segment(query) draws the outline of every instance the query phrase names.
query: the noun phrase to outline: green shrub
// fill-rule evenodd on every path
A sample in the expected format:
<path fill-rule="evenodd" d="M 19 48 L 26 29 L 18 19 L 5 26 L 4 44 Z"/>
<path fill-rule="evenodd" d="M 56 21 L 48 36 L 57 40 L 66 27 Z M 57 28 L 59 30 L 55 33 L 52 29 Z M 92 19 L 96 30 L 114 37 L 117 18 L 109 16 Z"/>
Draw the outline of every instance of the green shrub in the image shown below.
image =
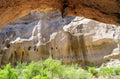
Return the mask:
<path fill-rule="evenodd" d="M 94 76 L 98 76 L 98 72 L 95 67 L 88 67 L 88 71 Z"/>
<path fill-rule="evenodd" d="M 86 70 L 83 69 L 77 65 L 64 65 L 60 62 L 62 61 L 54 60 L 51 58 L 49 58 L 44 61 L 34 62 L 29 63 L 31 64 L 22 63 L 18 63 L 17 66 L 13 67 L 11 67 L 11 64 L 7 64 L 3 69 L 1 67 L 0 72 L 0 79 L 95 79 L 93 78 L 102 79 L 111 79 L 115 78 L 116 79 L 120 79 L 120 69 L 119 65 L 118 67 L 102 67 L 98 68 L 94 67 L 88 67 L 88 69 Z"/>
<path fill-rule="evenodd" d="M 18 79 L 18 73 L 16 69 L 12 68 L 10 64 L 7 64 L 5 68 L 2 70 L 1 68 L 0 73 L 0 79 Z"/>
<path fill-rule="evenodd" d="M 99 75 L 104 76 L 108 76 L 114 74 L 114 68 L 112 67 L 103 67 L 99 69 Z"/>

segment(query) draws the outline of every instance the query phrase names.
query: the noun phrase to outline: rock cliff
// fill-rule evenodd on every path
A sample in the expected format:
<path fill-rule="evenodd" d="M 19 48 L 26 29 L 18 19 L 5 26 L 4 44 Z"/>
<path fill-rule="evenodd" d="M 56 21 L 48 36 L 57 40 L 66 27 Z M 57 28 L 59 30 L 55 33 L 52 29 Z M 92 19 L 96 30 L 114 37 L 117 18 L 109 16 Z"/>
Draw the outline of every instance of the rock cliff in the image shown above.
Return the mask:
<path fill-rule="evenodd" d="M 55 59 L 61 60 L 62 62 L 66 64 L 73 63 L 78 63 L 82 65 L 86 64 L 91 65 L 98 65 L 109 60 L 119 58 L 120 52 L 119 54 L 120 49 L 119 45 L 120 41 L 120 37 L 119 32 L 120 34 L 120 29 L 117 25 L 106 24 L 94 21 L 94 20 L 87 19 L 83 17 L 72 17 L 62 18 L 62 14 L 60 12 L 56 12 L 52 14 L 42 13 L 32 11 L 30 14 L 5 26 L 4 28 L 0 29 L 0 53 L 1 63 L 4 64 L 10 62 L 15 65 L 18 61 L 21 62 L 39 61 L 39 60 L 48 58 L 50 56 Z"/>
<path fill-rule="evenodd" d="M 116 24 L 120 24 L 120 0 L 1 0 L 0 3 L 0 27 L 3 27 L 4 25 L 14 21 L 26 15 L 31 11 L 33 10 L 35 11 L 48 12 L 50 14 L 52 12 L 57 11 L 61 12 L 63 17 L 70 16 L 83 16 L 87 18 L 89 18 L 103 22 L 108 23 Z"/>

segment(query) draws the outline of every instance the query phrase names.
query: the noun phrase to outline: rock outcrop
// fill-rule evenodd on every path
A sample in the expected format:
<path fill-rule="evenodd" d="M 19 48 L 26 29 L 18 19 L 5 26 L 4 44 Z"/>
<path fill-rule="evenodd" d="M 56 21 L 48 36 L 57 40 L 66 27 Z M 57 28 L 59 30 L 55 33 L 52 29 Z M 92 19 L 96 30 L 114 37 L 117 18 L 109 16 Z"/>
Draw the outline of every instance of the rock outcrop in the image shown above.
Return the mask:
<path fill-rule="evenodd" d="M 33 10 L 35 11 L 48 12 L 50 14 L 52 12 L 58 11 L 61 12 L 63 17 L 68 16 L 83 16 L 87 18 L 89 18 L 103 22 L 108 23 L 116 24 L 120 24 L 120 0 L 28 0 L 1 0 L 0 3 L 0 27 L 3 27 L 4 25 L 14 21 L 26 15 L 31 11 Z"/>
<path fill-rule="evenodd" d="M 61 13 L 57 12 L 53 14 L 48 14 L 36 12 L 31 12 L 31 13 L 23 18 L 20 19 L 8 25 L 1 29 L 0 30 L 0 52 L 1 64 L 5 64 L 9 62 L 15 64 L 18 62 L 23 62 L 38 61 L 42 59 L 44 60 L 50 56 L 55 59 L 61 60 L 62 62 L 66 64 L 73 63 L 78 63 L 84 65 L 84 64 L 93 65 L 98 65 L 111 59 L 114 59 L 119 58 L 120 52 L 119 53 L 120 48 L 119 46 L 120 40 L 119 42 L 120 37 L 119 33 L 120 31 L 118 26 L 107 24 L 101 23 L 88 19 L 81 17 L 68 17 L 63 19 Z"/>

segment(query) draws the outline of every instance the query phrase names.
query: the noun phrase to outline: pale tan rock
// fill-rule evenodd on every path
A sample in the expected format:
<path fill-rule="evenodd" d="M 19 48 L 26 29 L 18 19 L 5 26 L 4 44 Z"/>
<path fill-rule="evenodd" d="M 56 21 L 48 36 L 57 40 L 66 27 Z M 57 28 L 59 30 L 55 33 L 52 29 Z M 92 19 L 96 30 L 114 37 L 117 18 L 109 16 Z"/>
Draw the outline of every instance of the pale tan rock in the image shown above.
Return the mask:
<path fill-rule="evenodd" d="M 33 12 L 28 16 L 16 21 L 15 22 L 8 25 L 0 31 L 1 31 L 0 39 L 3 41 L 4 39 L 3 45 L 0 41 L 0 46 L 1 50 L 0 51 L 0 55 L 2 55 L 2 64 L 6 64 L 10 62 L 15 65 L 18 62 L 26 62 L 28 63 L 32 61 L 36 61 L 43 60 L 49 57 L 50 55 L 53 59 L 57 59 L 60 60 L 64 63 L 66 64 L 77 63 L 83 65 L 98 65 L 104 62 L 108 61 L 113 58 L 119 58 L 119 54 L 115 54 L 117 53 L 115 52 L 119 53 L 120 48 L 119 45 L 119 27 L 118 27 L 114 25 L 110 25 L 102 23 L 97 22 L 89 19 L 86 19 L 82 17 L 71 17 L 62 19 L 61 15 L 59 12 L 55 14 L 47 14 L 35 12 Z M 11 29 L 11 30 L 8 29 L 12 28 Z"/>

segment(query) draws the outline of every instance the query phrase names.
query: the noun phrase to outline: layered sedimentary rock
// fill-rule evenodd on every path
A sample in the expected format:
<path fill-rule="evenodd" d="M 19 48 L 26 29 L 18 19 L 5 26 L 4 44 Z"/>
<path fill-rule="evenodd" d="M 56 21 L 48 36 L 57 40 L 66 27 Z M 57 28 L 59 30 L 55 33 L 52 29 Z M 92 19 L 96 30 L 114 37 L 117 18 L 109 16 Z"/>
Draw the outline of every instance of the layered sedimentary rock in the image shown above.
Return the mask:
<path fill-rule="evenodd" d="M 28 14 L 31 10 L 44 12 L 48 12 L 50 14 L 52 12 L 57 11 L 61 12 L 63 17 L 68 16 L 82 16 L 96 20 L 107 23 L 120 24 L 120 0 L 28 0 L 1 0 L 0 3 L 0 27 L 2 27 L 6 24 L 22 17 Z"/>
<path fill-rule="evenodd" d="M 61 60 L 62 62 L 67 64 L 72 63 L 78 63 L 83 65 L 86 64 L 93 65 L 97 65 L 110 60 L 110 59 L 114 59 L 119 58 L 119 50 L 120 50 L 119 46 L 120 40 L 119 42 L 120 37 L 119 33 L 120 31 L 118 26 L 100 23 L 92 20 L 81 17 L 68 17 L 63 19 L 61 13 L 57 12 L 53 14 L 48 14 L 36 12 L 32 12 L 26 16 L 8 25 L 1 29 L 0 30 L 0 51 L 1 63 L 4 64 L 11 62 L 12 64 L 16 64 L 18 62 L 26 62 L 43 60 L 49 57 L 50 56 L 55 59 Z"/>

